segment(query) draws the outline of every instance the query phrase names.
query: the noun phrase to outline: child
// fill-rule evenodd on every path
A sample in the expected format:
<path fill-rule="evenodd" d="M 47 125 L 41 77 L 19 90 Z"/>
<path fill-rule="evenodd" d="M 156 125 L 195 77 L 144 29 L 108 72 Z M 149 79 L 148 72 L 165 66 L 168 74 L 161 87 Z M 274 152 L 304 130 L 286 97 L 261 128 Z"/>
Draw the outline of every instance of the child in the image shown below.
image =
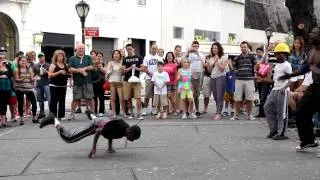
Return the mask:
<path fill-rule="evenodd" d="M 231 117 L 235 116 L 234 115 L 234 102 L 233 97 L 235 90 L 235 86 L 236 74 L 233 70 L 232 72 L 230 67 L 230 71 L 226 73 L 226 87 L 224 97 L 225 105 L 225 109 L 223 113 L 223 116 L 228 116 L 229 114 L 229 106 L 230 104 L 231 112 Z M 229 67 L 229 64 L 228 65 Z"/>
<path fill-rule="evenodd" d="M 163 113 L 163 117 L 162 118 L 165 119 L 167 118 L 168 105 L 167 92 L 167 85 L 170 81 L 170 79 L 168 73 L 163 70 L 164 69 L 164 65 L 163 62 L 159 61 L 158 60 L 157 67 L 157 71 L 153 73 L 151 81 L 153 83 L 155 88 L 154 89 L 153 106 L 157 106 L 157 110 L 158 112 L 156 116 L 157 119 L 161 119 L 161 112 L 160 110 L 162 106 L 164 111 Z"/>
<path fill-rule="evenodd" d="M 288 45 L 284 43 L 279 43 L 275 48 L 274 52 L 275 52 L 277 60 L 279 63 L 275 66 L 273 78 L 274 86 L 268 97 L 264 106 L 264 110 L 269 127 L 270 131 L 267 138 L 271 138 L 274 140 L 280 140 L 289 139 L 286 135 L 287 130 L 288 118 L 288 110 L 289 92 L 289 88 L 290 82 L 295 81 L 295 79 L 287 80 L 279 80 L 279 76 L 280 77 L 286 74 L 291 74 L 292 70 L 290 63 L 287 61 L 290 51 Z"/>
<path fill-rule="evenodd" d="M 192 73 L 189 67 L 189 61 L 185 59 L 183 59 L 181 63 L 182 63 L 182 68 L 180 68 L 177 74 L 178 88 L 182 102 L 183 108 L 183 113 L 182 119 L 187 119 L 187 112 L 190 113 L 191 113 L 191 117 L 194 119 L 198 117 L 193 113 L 193 92 L 192 85 L 191 81 L 193 77 L 195 77 L 196 74 Z M 186 104 L 188 103 L 189 110 L 187 109 Z"/>

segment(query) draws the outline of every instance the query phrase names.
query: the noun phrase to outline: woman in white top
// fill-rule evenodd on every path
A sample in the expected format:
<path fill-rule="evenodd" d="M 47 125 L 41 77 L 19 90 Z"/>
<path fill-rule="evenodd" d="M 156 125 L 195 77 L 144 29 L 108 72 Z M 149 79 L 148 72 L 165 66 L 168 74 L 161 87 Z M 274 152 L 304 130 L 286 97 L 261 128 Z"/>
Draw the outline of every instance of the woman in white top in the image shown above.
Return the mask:
<path fill-rule="evenodd" d="M 112 118 L 116 118 L 116 107 L 115 103 L 116 99 L 116 95 L 118 92 L 119 101 L 120 99 L 122 109 L 124 113 L 125 118 L 126 117 L 125 108 L 126 106 L 124 104 L 123 93 L 122 78 L 121 69 L 122 65 L 121 54 L 119 50 L 114 50 L 112 54 L 112 61 L 109 62 L 107 68 L 107 74 L 109 77 L 108 79 L 110 83 L 111 99 L 111 105 L 113 114 Z"/>
<path fill-rule="evenodd" d="M 209 62 L 207 65 L 208 71 L 211 72 L 210 87 L 210 89 L 214 97 L 214 99 L 216 103 L 216 113 L 213 117 L 214 120 L 220 120 L 221 118 L 221 114 L 223 107 L 225 89 L 226 77 L 226 69 L 225 69 L 227 62 L 227 58 L 228 57 L 224 56 L 223 48 L 219 42 L 215 42 L 214 44 L 213 42 L 211 49 Z"/>

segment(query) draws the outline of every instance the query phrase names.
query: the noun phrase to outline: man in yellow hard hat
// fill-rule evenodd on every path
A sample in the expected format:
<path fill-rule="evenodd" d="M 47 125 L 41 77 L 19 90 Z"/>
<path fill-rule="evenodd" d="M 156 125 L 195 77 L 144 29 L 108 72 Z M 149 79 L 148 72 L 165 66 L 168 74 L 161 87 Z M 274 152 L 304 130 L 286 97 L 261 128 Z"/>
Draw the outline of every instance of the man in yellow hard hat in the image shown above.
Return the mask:
<path fill-rule="evenodd" d="M 292 73 L 292 69 L 290 64 L 287 60 L 290 53 L 290 50 L 288 45 L 284 43 L 280 43 L 275 47 L 274 51 L 277 61 L 279 62 L 274 68 L 273 80 L 274 86 L 268 97 L 266 102 L 264 106 L 264 110 L 269 127 L 270 131 L 267 138 L 271 138 L 274 140 L 280 140 L 289 139 L 286 135 L 287 131 L 288 117 L 288 113 L 289 91 L 290 93 L 289 85 L 292 81 L 296 81 L 296 77 L 290 80 L 278 80 L 279 78 L 287 73 Z"/>

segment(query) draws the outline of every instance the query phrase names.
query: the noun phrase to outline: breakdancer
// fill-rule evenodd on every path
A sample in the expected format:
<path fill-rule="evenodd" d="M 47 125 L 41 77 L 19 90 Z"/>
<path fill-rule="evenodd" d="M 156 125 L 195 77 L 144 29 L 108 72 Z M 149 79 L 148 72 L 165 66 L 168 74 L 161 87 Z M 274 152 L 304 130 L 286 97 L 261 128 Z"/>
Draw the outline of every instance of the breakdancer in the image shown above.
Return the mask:
<path fill-rule="evenodd" d="M 295 150 L 300 151 L 309 148 L 314 148 L 320 146 L 316 140 L 315 142 L 314 129 L 314 125 L 312 119 L 314 113 L 320 111 L 320 28 L 314 28 L 309 36 L 309 42 L 313 47 L 308 56 L 307 62 L 301 69 L 290 74 L 283 75 L 280 79 L 288 79 L 292 77 L 300 75 L 305 74 L 310 71 L 312 71 L 313 84 L 310 85 L 306 91 L 305 91 L 301 101 L 298 106 L 296 118 L 296 123 L 301 144 Z"/>
<path fill-rule="evenodd" d="M 133 141 L 139 138 L 141 133 L 140 127 L 136 125 L 130 126 L 125 122 L 121 119 L 116 120 L 102 119 L 98 119 L 87 109 L 86 113 L 90 121 L 85 127 L 81 128 L 77 128 L 65 129 L 55 116 L 51 113 L 46 117 L 41 120 L 40 125 L 40 129 L 48 125 L 53 124 L 56 128 L 60 136 L 65 142 L 69 143 L 73 143 L 78 141 L 86 137 L 94 134 L 94 139 L 92 148 L 88 156 L 90 158 L 95 156 L 96 150 L 96 145 L 100 136 L 101 135 L 108 140 L 108 147 L 107 152 L 112 153 L 116 152 L 112 147 L 112 140 L 121 138 L 126 137 L 128 141 Z"/>

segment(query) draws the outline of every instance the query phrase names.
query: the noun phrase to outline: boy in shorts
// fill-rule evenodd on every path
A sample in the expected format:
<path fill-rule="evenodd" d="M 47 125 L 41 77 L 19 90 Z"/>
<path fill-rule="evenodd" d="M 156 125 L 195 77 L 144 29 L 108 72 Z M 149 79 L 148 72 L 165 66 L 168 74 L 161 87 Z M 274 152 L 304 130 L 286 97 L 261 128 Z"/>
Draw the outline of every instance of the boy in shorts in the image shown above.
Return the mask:
<path fill-rule="evenodd" d="M 157 120 L 161 118 L 161 108 L 162 106 L 164 111 L 162 119 L 166 119 L 167 117 L 168 106 L 167 89 L 167 85 L 170 81 L 170 79 L 168 73 L 163 70 L 164 69 L 164 65 L 162 61 L 158 62 L 157 67 L 158 71 L 157 71 L 153 73 L 151 81 L 154 85 L 154 89 L 153 106 L 157 106 L 157 110 L 158 112 L 156 116 Z"/>
<path fill-rule="evenodd" d="M 235 116 L 234 115 L 234 100 L 233 98 L 235 90 L 235 85 L 236 75 L 234 71 L 231 71 L 226 73 L 226 87 L 224 97 L 225 105 L 225 109 L 223 113 L 223 116 L 228 116 L 229 114 L 229 106 L 230 104 L 231 112 L 231 117 Z"/>

